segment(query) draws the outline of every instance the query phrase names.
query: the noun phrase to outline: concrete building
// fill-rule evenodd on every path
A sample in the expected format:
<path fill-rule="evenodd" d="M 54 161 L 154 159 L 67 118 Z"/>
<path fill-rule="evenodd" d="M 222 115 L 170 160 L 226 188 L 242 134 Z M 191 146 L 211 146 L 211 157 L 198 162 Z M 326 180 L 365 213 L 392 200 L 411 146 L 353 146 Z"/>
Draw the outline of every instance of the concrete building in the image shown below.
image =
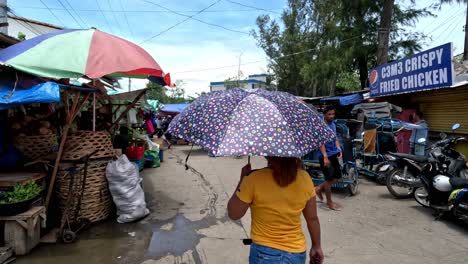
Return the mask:
<path fill-rule="evenodd" d="M 63 29 L 62 27 L 42 22 L 33 20 L 27 18 L 10 15 L 8 15 L 7 18 L 8 25 L 7 32 L 8 35 L 15 38 L 19 38 L 20 33 L 24 34 L 26 39 L 30 39 L 39 35 L 40 35 L 52 32 Z"/>
<path fill-rule="evenodd" d="M 239 85 L 241 88 L 258 89 L 266 89 L 270 87 L 267 84 L 267 74 L 253 74 L 255 75 L 250 75 L 249 74 L 248 79 L 239 81 Z M 228 83 L 224 82 L 225 81 L 222 81 L 218 82 L 210 82 L 210 92 L 215 91 L 226 90 L 227 88 L 231 88 L 232 85 L 236 86 L 236 81 L 232 81 Z"/>

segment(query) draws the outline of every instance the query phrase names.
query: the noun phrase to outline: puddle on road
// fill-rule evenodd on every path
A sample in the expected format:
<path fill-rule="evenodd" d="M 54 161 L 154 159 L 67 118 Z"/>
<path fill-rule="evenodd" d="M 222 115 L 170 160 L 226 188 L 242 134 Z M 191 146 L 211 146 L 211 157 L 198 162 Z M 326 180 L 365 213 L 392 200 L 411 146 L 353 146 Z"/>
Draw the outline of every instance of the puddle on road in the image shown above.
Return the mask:
<path fill-rule="evenodd" d="M 196 249 L 196 247 L 200 241 L 205 236 L 197 233 L 197 230 L 207 228 L 216 224 L 218 220 L 213 216 L 209 216 L 197 221 L 191 221 L 181 214 L 177 214 L 174 218 L 168 221 L 152 226 L 153 233 L 147 252 L 147 256 L 153 258 L 161 258 L 168 255 L 181 256 L 187 251 L 192 250 L 192 256 L 196 263 L 201 263 L 201 259 Z"/>

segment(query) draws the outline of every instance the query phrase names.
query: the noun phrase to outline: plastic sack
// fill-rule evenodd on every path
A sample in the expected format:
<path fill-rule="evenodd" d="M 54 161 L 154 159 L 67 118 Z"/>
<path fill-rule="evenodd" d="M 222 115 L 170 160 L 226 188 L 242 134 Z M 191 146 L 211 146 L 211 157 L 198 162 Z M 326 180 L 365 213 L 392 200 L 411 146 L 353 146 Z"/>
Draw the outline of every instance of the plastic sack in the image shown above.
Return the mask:
<path fill-rule="evenodd" d="M 144 155 L 145 155 L 145 159 L 149 159 L 145 162 L 149 163 L 149 167 L 153 168 L 157 168 L 160 167 L 160 161 L 159 154 L 159 150 L 145 150 Z"/>
<path fill-rule="evenodd" d="M 133 133 L 133 137 L 136 138 L 140 139 L 145 140 L 146 144 L 147 143 L 149 151 L 150 150 L 157 150 L 159 151 L 160 146 L 156 143 L 150 140 L 149 136 L 148 135 L 144 135 L 139 133 L 135 131 Z"/>
<path fill-rule="evenodd" d="M 118 217 L 117 222 L 120 223 L 126 223 L 135 221 L 148 215 L 149 211 L 146 206 L 144 192 L 140 184 L 142 180 L 139 173 L 138 167 L 133 163 L 129 161 L 126 155 L 123 155 L 115 161 L 109 163 L 106 169 L 106 175 L 109 185 L 109 189 L 113 198 L 114 203 L 116 204 Z"/>

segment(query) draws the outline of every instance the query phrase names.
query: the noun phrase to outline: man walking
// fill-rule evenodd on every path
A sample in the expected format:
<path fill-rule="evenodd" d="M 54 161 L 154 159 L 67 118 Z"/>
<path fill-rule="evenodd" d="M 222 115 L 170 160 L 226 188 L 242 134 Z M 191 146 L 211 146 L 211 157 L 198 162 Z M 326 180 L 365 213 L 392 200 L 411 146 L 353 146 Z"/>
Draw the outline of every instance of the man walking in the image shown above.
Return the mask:
<path fill-rule="evenodd" d="M 341 148 L 339 142 L 335 135 L 335 139 L 325 144 L 320 147 L 320 153 L 319 157 L 320 165 L 324 175 L 326 181 L 316 188 L 316 193 L 318 198 L 323 202 L 323 197 L 322 192 L 325 192 L 326 198 L 327 207 L 333 210 L 340 211 L 342 208 L 342 206 L 332 201 L 331 194 L 331 185 L 335 182 L 342 177 L 340 164 L 338 159 L 341 158 L 342 154 Z M 334 122 L 336 111 L 335 106 L 327 106 L 324 110 L 324 120 L 331 130 L 336 134 L 336 126 Z"/>

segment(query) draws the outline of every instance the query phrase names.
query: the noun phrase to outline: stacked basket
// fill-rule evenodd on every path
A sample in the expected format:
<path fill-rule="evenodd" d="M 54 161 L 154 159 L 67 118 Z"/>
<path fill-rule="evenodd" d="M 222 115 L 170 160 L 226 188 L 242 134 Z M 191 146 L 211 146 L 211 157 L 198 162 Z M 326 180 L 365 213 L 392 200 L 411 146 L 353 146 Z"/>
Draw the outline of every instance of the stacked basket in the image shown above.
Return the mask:
<path fill-rule="evenodd" d="M 115 155 L 109 133 L 103 132 L 80 131 L 67 137 L 67 142 L 64 149 L 63 160 L 68 161 L 75 161 L 95 150 L 99 151 L 91 157 L 88 163 L 86 182 L 83 193 L 78 218 L 84 218 L 94 222 L 98 222 L 106 219 L 109 217 L 112 205 L 112 199 L 108 187 L 106 176 L 106 166 Z M 70 177 L 66 170 L 67 168 L 67 163 L 62 163 L 60 169 L 57 179 L 57 192 L 60 202 L 60 206 L 63 212 L 69 192 Z M 75 182 L 74 190 L 81 190 L 81 179 Z M 75 220 L 75 215 L 69 215 L 71 221 Z M 80 175 L 75 175 L 76 179 L 83 175 L 80 171 Z M 82 164 L 77 168 L 83 168 Z M 72 204 L 72 209 L 76 206 Z"/>
<path fill-rule="evenodd" d="M 20 151 L 23 155 L 26 161 L 33 161 L 37 159 L 45 156 L 53 152 L 53 148 L 56 141 L 56 134 L 49 134 L 47 135 L 43 135 L 29 136 L 23 135 L 15 137 L 15 145 Z"/>

